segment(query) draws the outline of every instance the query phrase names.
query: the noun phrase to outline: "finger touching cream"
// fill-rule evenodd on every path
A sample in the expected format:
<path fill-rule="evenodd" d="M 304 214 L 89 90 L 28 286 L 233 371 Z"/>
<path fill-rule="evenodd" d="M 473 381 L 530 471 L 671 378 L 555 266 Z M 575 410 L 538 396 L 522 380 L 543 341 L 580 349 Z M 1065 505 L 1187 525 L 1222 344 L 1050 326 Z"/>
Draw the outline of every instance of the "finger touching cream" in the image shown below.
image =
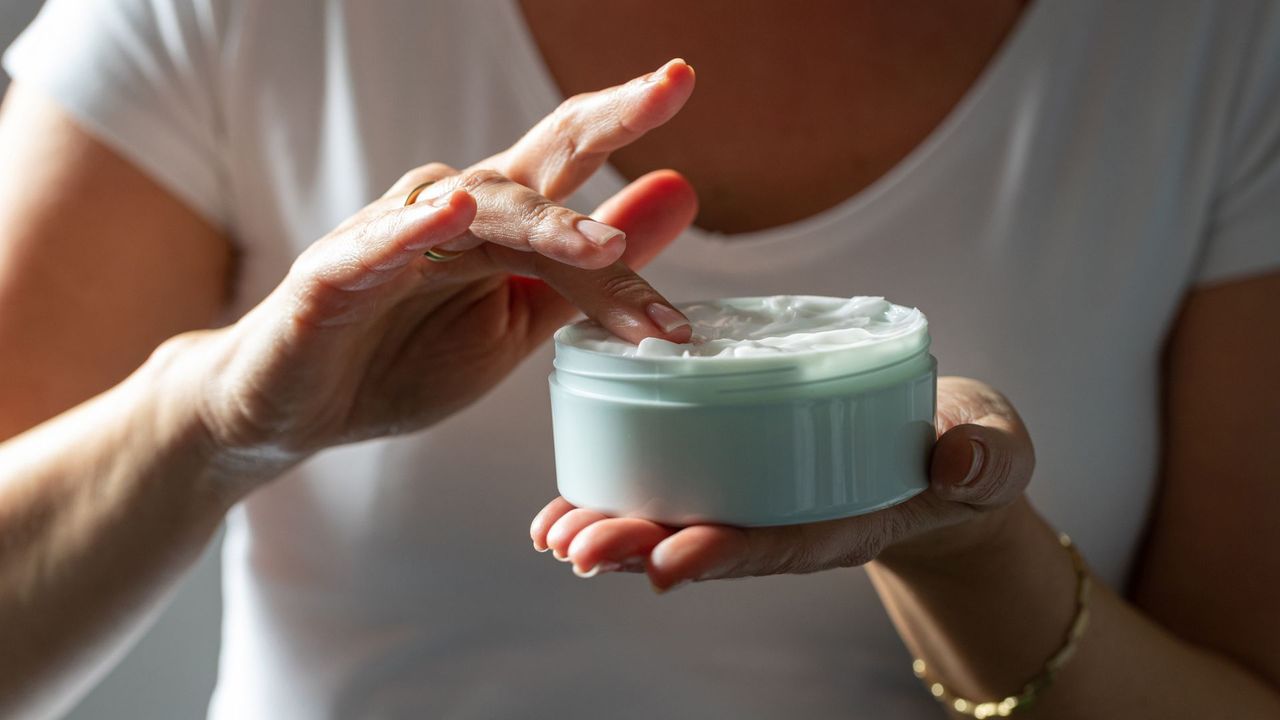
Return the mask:
<path fill-rule="evenodd" d="M 651 337 L 634 346 L 588 320 L 563 327 L 555 335 L 555 369 L 550 378 L 557 475 L 560 494 L 575 505 L 615 515 L 643 517 L 675 526 L 706 522 L 751 526 L 803 523 L 862 514 L 904 501 L 926 488 L 928 456 L 934 440 L 936 362 L 930 354 L 927 321 L 919 310 L 895 305 L 879 297 L 774 296 L 697 302 L 680 306 L 693 325 L 693 339 L 682 345 Z"/>

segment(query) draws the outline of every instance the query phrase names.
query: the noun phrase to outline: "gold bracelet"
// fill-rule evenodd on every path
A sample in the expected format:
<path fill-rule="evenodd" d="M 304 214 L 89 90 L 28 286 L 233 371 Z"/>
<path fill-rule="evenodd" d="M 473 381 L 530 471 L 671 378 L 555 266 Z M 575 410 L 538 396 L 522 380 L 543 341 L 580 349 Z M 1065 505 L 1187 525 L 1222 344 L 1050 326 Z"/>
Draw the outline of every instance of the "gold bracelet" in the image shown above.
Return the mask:
<path fill-rule="evenodd" d="M 1088 598 L 1091 585 L 1091 580 L 1083 558 L 1068 536 L 1064 533 L 1059 535 L 1059 542 L 1069 553 L 1077 578 L 1076 611 L 1064 642 L 1045 664 L 1039 673 L 1026 683 L 1019 694 L 1008 696 L 999 701 L 977 702 L 954 695 L 942 683 L 928 679 L 926 662 L 918 658 L 913 661 L 913 673 L 923 681 L 932 695 L 945 705 L 964 715 L 978 718 L 1007 717 L 1034 704 L 1037 698 L 1052 682 L 1055 676 L 1073 655 L 1088 623 L 1089 617 Z"/>

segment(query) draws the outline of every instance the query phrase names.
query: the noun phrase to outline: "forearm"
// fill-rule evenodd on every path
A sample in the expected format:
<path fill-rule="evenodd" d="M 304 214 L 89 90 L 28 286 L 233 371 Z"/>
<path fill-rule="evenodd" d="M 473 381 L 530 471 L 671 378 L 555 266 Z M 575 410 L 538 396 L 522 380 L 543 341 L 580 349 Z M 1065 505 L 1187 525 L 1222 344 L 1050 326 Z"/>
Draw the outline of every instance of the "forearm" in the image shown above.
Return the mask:
<path fill-rule="evenodd" d="M 185 391 L 174 380 L 173 368 L 153 359 L 127 380 L 103 394 L 0 445 L 0 644 L 0 714 L 51 709 L 69 702 L 110 664 L 106 661 L 126 646 L 170 585 L 199 554 L 240 492 L 213 463 L 214 455 L 194 410 L 177 395 Z"/>
<path fill-rule="evenodd" d="M 959 556 L 943 555 L 931 562 L 914 553 L 885 556 L 868 569 L 898 629 L 915 655 L 927 661 L 931 675 L 940 679 L 956 694 L 980 701 L 995 700 L 1017 693 L 1062 643 L 1073 616 L 1076 577 L 1067 553 L 1060 547 L 1054 534 L 1024 500 L 1013 505 L 981 545 Z M 1070 661 L 1025 717 L 1063 719 L 1108 717 L 1125 718 L 1280 717 L 1280 692 L 1241 666 L 1209 650 L 1189 644 L 1158 625 L 1095 579 L 1089 599 L 1090 624 Z"/>

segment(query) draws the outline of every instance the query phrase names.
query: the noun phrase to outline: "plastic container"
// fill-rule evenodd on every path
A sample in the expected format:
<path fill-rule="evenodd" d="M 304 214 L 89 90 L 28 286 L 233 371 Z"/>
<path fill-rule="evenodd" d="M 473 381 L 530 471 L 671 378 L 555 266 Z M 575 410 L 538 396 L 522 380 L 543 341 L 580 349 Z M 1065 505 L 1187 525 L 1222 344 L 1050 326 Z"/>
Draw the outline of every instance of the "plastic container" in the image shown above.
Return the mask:
<path fill-rule="evenodd" d="M 555 335 L 555 371 L 549 376 L 559 493 L 573 504 L 614 515 L 641 517 L 676 526 L 701 523 L 759 526 L 805 523 L 862 514 L 900 503 L 927 488 L 927 462 L 935 437 L 936 362 L 930 354 L 927 324 L 917 311 L 886 304 L 897 311 L 916 313 L 915 326 L 861 343 L 776 352 L 762 346 L 746 356 L 682 357 L 624 356 L 583 339 L 599 327 L 583 322 L 563 327 Z M 762 303 L 832 304 L 880 298 L 783 297 L 713 301 L 726 306 L 754 307 Z M 686 347 L 660 342 L 670 349 Z"/>

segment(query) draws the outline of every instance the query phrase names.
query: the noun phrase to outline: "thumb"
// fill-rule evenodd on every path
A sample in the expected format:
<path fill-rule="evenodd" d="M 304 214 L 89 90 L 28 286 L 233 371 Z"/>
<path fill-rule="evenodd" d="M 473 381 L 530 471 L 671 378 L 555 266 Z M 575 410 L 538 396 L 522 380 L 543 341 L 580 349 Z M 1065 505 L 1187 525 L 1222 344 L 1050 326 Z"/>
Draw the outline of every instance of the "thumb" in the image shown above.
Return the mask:
<path fill-rule="evenodd" d="M 1030 442 L 1023 435 L 997 422 L 990 425 L 971 423 L 956 425 L 943 434 L 935 445 L 931 461 L 931 491 L 942 499 L 966 504 L 980 510 L 998 507 L 1013 501 L 1024 490 L 1030 479 L 1034 465 L 1034 457 Z"/>

